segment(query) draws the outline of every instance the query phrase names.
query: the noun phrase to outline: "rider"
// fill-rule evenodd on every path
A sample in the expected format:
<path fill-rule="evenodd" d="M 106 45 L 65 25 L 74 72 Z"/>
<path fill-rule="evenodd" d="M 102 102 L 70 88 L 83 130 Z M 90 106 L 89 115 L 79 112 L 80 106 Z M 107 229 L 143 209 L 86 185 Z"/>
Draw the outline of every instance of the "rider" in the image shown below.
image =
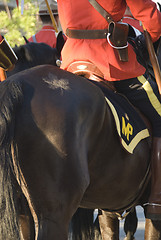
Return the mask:
<path fill-rule="evenodd" d="M 5 72 L 3 71 L 9 71 L 7 70 L 11 71 L 14 67 L 15 64 L 17 60 L 17 57 L 14 52 L 10 46 L 7 42 L 5 38 L 1 35 L 0 36 L 0 81 L 5 80 L 6 76 L 5 77 Z"/>
<path fill-rule="evenodd" d="M 106 1 L 100 0 L 83 0 L 79 1 L 71 0 L 58 0 L 58 6 L 60 21 L 64 32 L 68 37 L 62 52 L 62 68 L 68 70 L 71 64 L 76 61 L 83 60 L 87 61 L 95 65 L 106 81 L 112 81 L 117 91 L 123 94 L 138 108 L 148 117 L 151 122 L 153 131 L 152 156 L 152 186 L 151 193 L 146 210 L 146 217 L 153 219 L 161 219 L 161 101 L 156 83 L 147 76 L 145 74 L 146 69 L 138 63 L 135 52 L 129 43 L 128 47 L 125 43 L 122 49 L 115 49 L 114 47 L 118 48 L 120 41 L 114 41 L 115 33 L 121 24 L 117 24 L 123 17 L 127 5 L 129 6 L 132 13 L 135 18 L 141 21 L 151 36 L 153 42 L 155 42 L 161 37 L 161 14 L 157 9 L 156 4 L 150 0 L 137 0 L 133 1 L 129 0 L 110 0 Z M 121 52 L 120 50 L 126 50 Z"/>
<path fill-rule="evenodd" d="M 40 3 L 39 12 L 39 16 L 43 26 L 40 31 L 28 39 L 29 42 L 39 42 L 37 43 L 43 42 L 49 45 L 54 48 L 56 48 L 56 43 L 57 33 L 55 28 L 54 30 L 54 27 L 52 23 L 48 9 L 45 1 L 43 1 Z M 61 27 L 59 19 L 58 11 L 57 6 L 57 2 L 53 0 L 49 0 L 49 5 L 51 9 L 58 29 L 58 31 L 61 31 Z"/>

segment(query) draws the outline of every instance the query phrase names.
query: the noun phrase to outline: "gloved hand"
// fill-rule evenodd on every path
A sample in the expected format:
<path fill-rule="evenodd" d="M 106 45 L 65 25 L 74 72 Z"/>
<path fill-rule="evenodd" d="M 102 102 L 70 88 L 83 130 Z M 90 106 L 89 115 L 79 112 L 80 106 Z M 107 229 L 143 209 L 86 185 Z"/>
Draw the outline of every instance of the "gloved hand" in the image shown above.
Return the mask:
<path fill-rule="evenodd" d="M 138 62 L 146 68 L 147 72 L 152 79 L 155 80 L 155 76 L 153 70 L 153 68 L 149 59 L 149 56 L 148 51 L 146 46 L 146 42 L 145 38 L 143 34 L 142 34 L 135 38 L 130 38 L 129 36 L 129 42 L 133 47 L 134 51 L 135 51 Z M 159 54 L 160 48 L 161 42 L 160 44 L 161 36 L 154 44 L 153 42 L 154 49 L 158 57 L 160 56 Z"/>
<path fill-rule="evenodd" d="M 134 38 L 130 38 L 129 36 L 128 42 L 132 45 L 135 52 L 136 53 L 137 61 L 146 68 L 147 68 L 147 62 L 149 61 L 149 57 L 148 50 L 147 50 L 145 38 L 143 34 L 140 34 L 140 35 Z"/>

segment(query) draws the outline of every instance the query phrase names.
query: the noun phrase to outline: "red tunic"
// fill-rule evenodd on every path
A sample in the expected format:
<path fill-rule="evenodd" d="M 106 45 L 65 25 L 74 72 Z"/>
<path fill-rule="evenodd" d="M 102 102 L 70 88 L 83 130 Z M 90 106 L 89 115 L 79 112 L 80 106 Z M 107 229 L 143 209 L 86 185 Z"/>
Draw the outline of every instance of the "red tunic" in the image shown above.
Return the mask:
<path fill-rule="evenodd" d="M 0 43 L 3 39 L 1 35 L 0 34 Z"/>
<path fill-rule="evenodd" d="M 56 33 L 53 27 L 49 25 L 45 25 L 39 32 L 35 34 L 36 40 L 36 42 L 40 43 L 41 42 L 45 43 L 49 45 L 53 48 L 56 48 Z M 28 41 L 33 42 L 34 42 L 33 36 L 32 38 L 31 36 L 28 40 Z"/>
<path fill-rule="evenodd" d="M 138 20 L 134 19 L 132 16 L 124 15 L 123 20 L 124 23 L 127 23 L 139 30 L 141 32 L 143 32 L 143 27 Z"/>
<path fill-rule="evenodd" d="M 89 61 L 93 63 L 101 70 L 104 75 L 104 78 L 110 81 L 120 80 L 125 79 L 132 78 L 143 74 L 146 70 L 136 61 L 136 56 L 131 46 L 128 47 L 129 62 L 123 62 L 119 61 L 118 56 L 116 52 L 108 43 L 106 39 L 88 40 L 82 40 L 68 38 L 64 47 L 62 51 L 62 68 L 66 70 L 69 64 L 76 60 L 85 60 Z M 124 14 L 126 8 L 126 4 L 129 6 L 132 13 L 135 18 L 141 21 L 148 31 L 154 41 L 158 40 L 161 34 L 161 13 L 157 9 L 156 4 L 150 0 L 107 0 L 97 0 L 102 6 L 105 9 L 110 13 L 115 21 L 120 21 Z M 77 0 L 58 0 L 58 7 L 61 24 L 64 34 L 67 28 L 78 29 L 107 29 L 108 25 L 107 21 L 99 14 L 87 0 L 75 1 Z"/>

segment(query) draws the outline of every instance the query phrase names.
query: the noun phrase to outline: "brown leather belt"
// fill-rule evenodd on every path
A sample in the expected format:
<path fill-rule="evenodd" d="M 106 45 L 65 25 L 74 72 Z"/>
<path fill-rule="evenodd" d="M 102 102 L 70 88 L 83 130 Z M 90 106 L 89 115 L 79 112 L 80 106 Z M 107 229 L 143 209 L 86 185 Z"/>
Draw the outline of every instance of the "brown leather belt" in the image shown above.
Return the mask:
<path fill-rule="evenodd" d="M 108 29 L 92 30 L 81 30 L 71 29 L 67 28 L 66 30 L 66 34 L 69 38 L 80 39 L 105 39 L 107 38 L 108 30 Z"/>

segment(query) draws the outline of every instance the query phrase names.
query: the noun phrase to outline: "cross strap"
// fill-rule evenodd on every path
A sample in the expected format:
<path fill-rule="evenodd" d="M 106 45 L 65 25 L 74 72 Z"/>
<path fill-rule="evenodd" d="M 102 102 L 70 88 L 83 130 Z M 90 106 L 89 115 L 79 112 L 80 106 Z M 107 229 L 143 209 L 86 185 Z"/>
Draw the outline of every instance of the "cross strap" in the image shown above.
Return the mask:
<path fill-rule="evenodd" d="M 96 0 L 88 0 L 91 5 L 105 18 L 108 23 L 110 23 L 112 20 L 114 22 L 111 16 Z"/>

